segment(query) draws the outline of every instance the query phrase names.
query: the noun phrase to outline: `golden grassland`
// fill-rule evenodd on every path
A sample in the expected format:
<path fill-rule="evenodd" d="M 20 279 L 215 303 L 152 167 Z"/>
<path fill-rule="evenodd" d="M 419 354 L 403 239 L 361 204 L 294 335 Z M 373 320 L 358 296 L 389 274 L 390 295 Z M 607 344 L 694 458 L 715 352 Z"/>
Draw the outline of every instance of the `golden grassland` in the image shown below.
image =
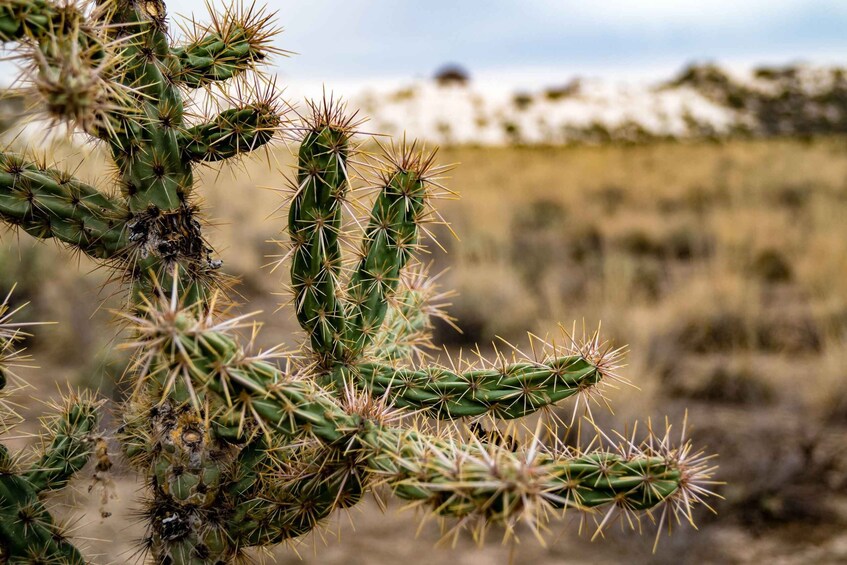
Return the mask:
<path fill-rule="evenodd" d="M 560 148 L 452 148 L 441 151 L 442 163 L 459 163 L 445 183 L 462 197 L 437 203 L 458 237 L 441 224 L 431 226 L 442 247 L 429 245 L 429 257 L 444 286 L 458 291 L 450 310 L 465 333 L 439 326 L 436 340 L 453 354 L 501 338 L 526 348 L 526 331 L 558 337 L 558 323 L 592 331 L 602 322 L 602 335 L 631 349 L 624 375 L 636 386 L 608 392 L 614 416 L 601 404 L 591 409 L 598 421 L 621 429 L 638 417 L 682 419 L 687 407 L 695 440 L 720 454 L 723 501 L 716 502 L 717 517 L 700 508 L 701 532 L 683 527 L 651 554 L 653 527 L 645 522 L 645 537 L 609 531 L 607 544 L 577 537 L 578 523 L 553 524 L 547 549 L 523 531 L 519 547 L 502 546 L 495 531 L 480 551 L 462 534 L 454 551 L 432 548 L 439 536 L 437 526 L 426 523 L 416 539 L 417 523 L 413 511 L 381 517 L 372 503 L 334 520 L 323 536 L 275 553 L 280 562 L 333 563 L 455 563 L 530 562 L 537 564 L 571 562 L 763 562 L 778 556 L 786 563 L 847 560 L 847 349 L 847 142 L 839 138 L 807 142 L 775 141 Z M 61 322 L 40 330 L 31 347 L 45 370 L 28 373 L 44 398 L 68 380 L 117 395 L 110 383 L 124 360 L 115 351 L 109 309 L 120 305 L 111 288 L 99 289 L 105 275 L 85 259 L 68 259 L 54 247 L 4 234 L 0 252 L 0 291 L 19 281 L 19 299 L 31 300 L 30 316 Z M 290 310 L 275 311 L 287 298 L 282 290 L 287 270 L 262 268 L 278 250 L 272 242 L 283 226 L 282 173 L 268 174 L 266 164 L 246 161 L 240 169 L 203 172 L 204 209 L 215 225 L 209 234 L 229 273 L 241 275 L 242 310 L 263 309 L 264 342 L 296 345 L 300 338 Z M 129 519 L 137 485 L 117 471 L 118 498 L 106 504 L 111 517 L 99 519 L 100 495 L 88 493 L 84 476 L 73 499 L 90 510 L 78 528 L 100 563 L 126 561 L 109 541 L 141 535 Z M 81 162 L 80 176 L 106 180 L 107 168 L 100 158 L 64 151 L 69 168 Z M 282 147 L 267 158 L 283 167 L 292 160 Z M 24 410 L 34 417 L 44 408 L 31 401 Z"/>

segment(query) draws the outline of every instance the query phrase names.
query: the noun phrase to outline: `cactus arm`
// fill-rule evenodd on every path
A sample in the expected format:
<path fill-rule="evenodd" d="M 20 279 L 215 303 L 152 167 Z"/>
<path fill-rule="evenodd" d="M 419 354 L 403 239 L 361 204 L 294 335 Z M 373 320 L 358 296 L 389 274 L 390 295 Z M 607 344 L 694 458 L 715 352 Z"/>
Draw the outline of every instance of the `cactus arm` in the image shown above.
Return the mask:
<path fill-rule="evenodd" d="M 72 402 L 57 420 L 51 433 L 53 439 L 40 458 L 23 476 L 37 492 L 60 489 L 65 486 L 72 476 L 86 464 L 91 453 L 90 435 L 95 431 L 97 423 L 96 405 L 87 401 Z"/>
<path fill-rule="evenodd" d="M 337 508 L 337 488 L 327 481 L 313 479 L 297 481 L 287 490 L 274 493 L 269 497 L 267 493 L 239 504 L 233 517 L 234 530 L 232 533 L 244 547 L 273 545 L 307 534 Z M 303 510 L 308 505 L 308 511 Z"/>
<path fill-rule="evenodd" d="M 269 105 L 263 103 L 225 110 L 209 122 L 192 127 L 183 134 L 182 146 L 186 158 L 195 161 L 217 161 L 230 158 L 259 148 L 271 141 L 281 122 L 281 116 Z"/>
<path fill-rule="evenodd" d="M 363 363 L 346 370 L 336 370 L 335 378 L 342 382 L 351 377 L 354 385 L 376 397 L 386 396 L 393 405 L 422 412 L 428 416 L 445 419 L 482 416 L 486 414 L 502 419 L 513 419 L 523 417 L 550 406 L 598 384 L 605 376 L 603 370 L 581 354 L 551 358 L 541 363 L 529 362 L 503 364 L 501 368 L 479 369 L 460 372 L 437 366 L 420 369 L 397 368 L 381 363 Z"/>
<path fill-rule="evenodd" d="M 297 319 L 310 338 L 312 348 L 320 357 L 337 359 L 344 355 L 343 341 L 345 322 L 344 307 L 338 296 L 338 279 L 341 267 L 341 251 L 339 241 L 342 218 L 342 203 L 348 189 L 348 144 L 349 132 L 343 127 L 337 127 L 329 120 L 315 120 L 302 142 L 299 151 L 299 168 L 297 174 L 297 191 L 290 206 L 288 228 L 292 246 L 291 276 Z"/>
<path fill-rule="evenodd" d="M 268 24 L 273 15 L 267 15 L 264 10 L 253 7 L 245 15 L 237 15 L 231 10 L 227 11 L 222 18 L 214 15 L 212 24 L 207 26 L 195 26 L 190 32 L 193 38 L 188 44 L 171 49 L 173 54 L 180 64 L 180 71 L 174 78 L 179 83 L 190 88 L 204 87 L 214 82 L 223 81 L 236 77 L 254 68 L 272 55 L 282 53 L 279 49 L 273 47 L 270 43 L 278 31 Z"/>
<path fill-rule="evenodd" d="M 424 211 L 427 188 L 426 183 L 419 170 L 397 169 L 389 173 L 372 209 L 371 216 L 363 241 L 362 257 L 351 278 L 348 291 L 349 305 L 347 332 L 347 341 L 354 354 L 361 353 L 373 340 L 385 318 L 388 306 L 388 298 L 396 289 L 400 279 L 400 273 L 410 257 L 418 238 L 418 224 Z"/>
<path fill-rule="evenodd" d="M 210 337 L 219 344 L 206 343 L 203 347 L 203 360 L 194 364 L 199 368 L 191 376 L 215 394 L 220 402 L 225 395 L 240 399 L 236 406 L 247 409 L 261 424 L 269 426 L 280 438 L 291 439 L 301 438 L 305 434 L 313 435 L 328 443 L 340 441 L 345 437 L 343 429 L 354 424 L 354 420 L 341 411 L 336 403 L 328 393 L 314 386 L 307 380 L 293 380 L 285 376 L 272 364 L 250 360 L 229 368 L 225 379 L 219 379 L 212 365 L 205 364 L 217 357 L 220 352 L 219 345 L 230 341 L 220 335 Z M 226 432 L 219 429 L 218 434 Z"/>
<path fill-rule="evenodd" d="M 290 446 L 283 451 L 285 462 L 280 462 L 272 449 L 264 452 L 262 456 L 249 462 L 251 468 L 261 472 L 261 480 L 255 480 L 253 489 L 246 489 L 239 493 L 239 503 L 234 512 L 228 529 L 241 546 L 268 546 L 306 534 L 314 528 L 337 508 L 348 508 L 356 504 L 365 493 L 366 469 L 356 469 L 356 464 L 352 457 L 334 451 L 328 453 L 313 449 L 292 450 Z"/>
<path fill-rule="evenodd" d="M 172 81 L 177 65 L 170 53 L 165 22 L 165 5 L 158 0 L 143 1 L 115 0 L 107 30 L 120 43 L 121 81 L 132 93 L 132 104 L 126 104 L 109 140 L 113 157 L 121 173 L 123 191 L 133 212 L 142 212 L 152 206 L 165 211 L 177 210 L 184 205 L 193 187 L 191 163 L 183 160 L 178 132 L 183 124 L 183 102 L 177 87 Z"/>
<path fill-rule="evenodd" d="M 129 214 L 121 204 L 61 171 L 42 166 L 13 154 L 0 154 L 0 218 L 9 224 L 19 226 L 33 236 L 40 238 L 55 238 L 94 257 L 105 259 L 117 256 L 128 243 L 123 225 Z"/>
<path fill-rule="evenodd" d="M 407 430 L 394 430 L 376 427 L 366 440 L 374 451 L 369 461 L 375 473 L 383 473 L 387 482 L 400 498 L 424 503 L 440 515 L 464 518 L 475 515 L 484 518 L 487 523 L 514 523 L 515 519 L 533 513 L 530 517 L 543 519 L 545 508 L 574 508 L 586 511 L 600 506 L 615 505 L 633 511 L 649 510 L 674 499 L 691 477 L 690 470 L 671 458 L 646 451 L 635 450 L 627 454 L 598 449 L 585 454 L 556 456 L 548 454 L 527 457 L 499 446 L 476 442 L 460 443 L 436 439 Z"/>
<path fill-rule="evenodd" d="M 180 72 L 175 78 L 179 83 L 192 88 L 198 88 L 215 81 L 227 80 L 243 72 L 252 66 L 256 59 L 261 59 L 262 54 L 253 51 L 249 43 L 243 38 L 234 37 L 231 44 L 227 44 L 226 40 L 214 34 L 210 34 L 199 41 L 186 46 L 174 49 L 173 53 L 180 63 Z"/>

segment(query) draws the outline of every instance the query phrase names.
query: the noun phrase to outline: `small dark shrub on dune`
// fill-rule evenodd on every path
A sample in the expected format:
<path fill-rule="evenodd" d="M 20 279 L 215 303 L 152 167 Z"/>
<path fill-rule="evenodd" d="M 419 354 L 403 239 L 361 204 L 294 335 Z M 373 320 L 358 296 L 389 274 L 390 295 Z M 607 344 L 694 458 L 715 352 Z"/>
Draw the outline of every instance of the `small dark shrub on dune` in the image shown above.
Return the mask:
<path fill-rule="evenodd" d="M 567 244 L 567 248 L 570 259 L 577 263 L 581 264 L 591 261 L 601 261 L 604 257 L 606 246 L 605 239 L 601 231 L 594 225 L 579 225 L 575 231 L 568 235 Z"/>
<path fill-rule="evenodd" d="M 624 253 L 638 257 L 646 257 L 661 258 L 663 254 L 662 244 L 657 239 L 643 230 L 632 230 L 622 235 L 616 240 L 616 244 Z"/>
<path fill-rule="evenodd" d="M 780 187 L 774 191 L 773 198 L 775 204 L 782 206 L 791 210 L 798 210 L 806 206 L 812 194 L 812 189 L 806 185 L 795 185 L 791 184 Z"/>
<path fill-rule="evenodd" d="M 618 211 L 621 207 L 627 203 L 629 199 L 627 191 L 623 188 L 614 184 L 608 184 L 590 193 L 589 197 L 605 214 L 613 214 Z"/>
<path fill-rule="evenodd" d="M 629 231 L 618 238 L 616 244 L 624 253 L 641 258 L 652 258 L 663 261 L 688 261 L 705 258 L 711 255 L 714 244 L 710 234 L 706 234 L 686 226 L 683 226 L 669 231 L 662 235 L 654 235 L 639 229 Z"/>
<path fill-rule="evenodd" d="M 790 282 L 793 278 L 793 270 L 791 264 L 785 257 L 783 253 L 775 249 L 766 249 L 759 252 L 754 258 L 749 266 L 749 270 L 752 275 L 763 282 L 771 284 Z"/>

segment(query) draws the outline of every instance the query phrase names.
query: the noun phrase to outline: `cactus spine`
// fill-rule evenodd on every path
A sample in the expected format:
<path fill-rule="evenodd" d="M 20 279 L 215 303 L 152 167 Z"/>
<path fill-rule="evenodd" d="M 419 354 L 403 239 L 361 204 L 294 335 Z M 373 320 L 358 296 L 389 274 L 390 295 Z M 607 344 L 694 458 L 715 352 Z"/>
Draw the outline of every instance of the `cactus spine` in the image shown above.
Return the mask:
<path fill-rule="evenodd" d="M 28 65 L 25 77 L 50 115 L 107 144 L 115 165 L 116 191 L 103 191 L 24 154 L 0 153 L 0 218 L 36 237 L 53 238 L 112 267 L 125 281 L 131 300 L 124 315 L 134 330 L 133 384 L 117 435 L 129 463 L 149 481 L 144 545 L 155 564 L 211 564 L 229 562 L 251 547 L 271 545 L 309 533 L 337 508 L 354 506 L 366 492 L 385 485 L 399 497 L 466 524 L 513 526 L 522 519 L 538 529 L 558 510 L 572 509 L 588 515 L 607 507 L 601 528 L 614 510 L 630 513 L 630 524 L 661 509 L 662 519 L 690 519 L 691 508 L 707 496 L 712 467 L 689 443 L 673 447 L 665 436 L 640 443 L 627 439 L 618 450 L 600 442 L 588 451 L 543 446 L 537 436 L 524 445 L 481 423 L 517 419 L 547 410 L 574 395 L 591 393 L 614 378 L 619 354 L 594 338 L 579 347 L 548 348 L 537 358 L 499 355 L 494 362 L 437 364 L 425 353 L 433 316 L 447 318 L 416 257 L 425 223 L 433 217 L 432 201 L 444 191 L 434 153 L 406 141 L 374 157 L 356 149 L 356 121 L 333 99 L 310 103 L 307 116 L 289 125 L 272 84 L 245 82 L 277 50 L 270 44 L 275 31 L 264 11 L 234 6 L 205 25 L 191 23 L 187 40 L 179 46 L 169 43 L 165 5 L 159 0 L 98 0 L 91 8 L 29 0 L 0 0 L 0 40 L 16 45 Z M 215 308 L 221 265 L 204 237 L 192 170 L 198 164 L 232 159 L 269 144 L 283 128 L 298 141 L 298 158 L 288 210 L 288 253 L 293 307 L 308 340 L 299 355 L 250 351 L 237 336 L 249 321 L 225 316 Z M 77 399 L 63 411 L 41 464 L 11 478 L 29 485 L 22 502 L 35 507 L 40 490 L 61 486 L 86 457 L 81 441 L 94 425 L 92 403 Z M 363 181 L 356 164 L 378 171 L 358 254 L 351 258 L 341 252 L 349 230 L 344 215 Z M 82 559 L 72 547 L 44 548 L 52 522 L 44 514 L 44 531 L 0 532 L 2 552 L 65 551 L 74 563 Z M 228 108 L 196 112 L 187 92 L 198 89 Z"/>

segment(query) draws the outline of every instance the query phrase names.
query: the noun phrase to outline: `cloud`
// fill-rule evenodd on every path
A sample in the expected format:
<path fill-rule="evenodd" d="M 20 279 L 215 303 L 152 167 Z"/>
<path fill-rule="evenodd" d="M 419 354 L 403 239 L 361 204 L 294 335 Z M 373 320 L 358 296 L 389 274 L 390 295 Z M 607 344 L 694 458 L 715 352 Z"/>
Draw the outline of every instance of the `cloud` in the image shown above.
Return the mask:
<path fill-rule="evenodd" d="M 278 19 L 287 30 L 278 43 L 301 54 L 278 65 L 284 73 L 299 76 L 342 77 L 429 73 L 442 62 L 455 61 L 469 65 L 470 70 L 528 66 L 652 65 L 658 60 L 676 60 L 680 65 L 692 58 L 727 58 L 808 57 L 817 53 L 847 51 L 847 3 L 842 0 L 432 0 L 425 1 L 370 0 L 268 0 L 279 12 Z M 201 0 L 169 0 L 169 8 L 183 13 L 204 12 Z"/>
<path fill-rule="evenodd" d="M 534 7 L 545 12 L 597 25 L 624 26 L 644 25 L 671 26 L 691 26 L 695 28 L 706 28 L 730 25 L 734 27 L 746 26 L 752 28 L 764 21 L 772 21 L 803 13 L 817 12 L 844 15 L 847 9 L 844 2 L 836 0 L 711 0 L 707 1 L 685 0 L 601 0 L 593 2 L 582 1 L 528 0 Z"/>

